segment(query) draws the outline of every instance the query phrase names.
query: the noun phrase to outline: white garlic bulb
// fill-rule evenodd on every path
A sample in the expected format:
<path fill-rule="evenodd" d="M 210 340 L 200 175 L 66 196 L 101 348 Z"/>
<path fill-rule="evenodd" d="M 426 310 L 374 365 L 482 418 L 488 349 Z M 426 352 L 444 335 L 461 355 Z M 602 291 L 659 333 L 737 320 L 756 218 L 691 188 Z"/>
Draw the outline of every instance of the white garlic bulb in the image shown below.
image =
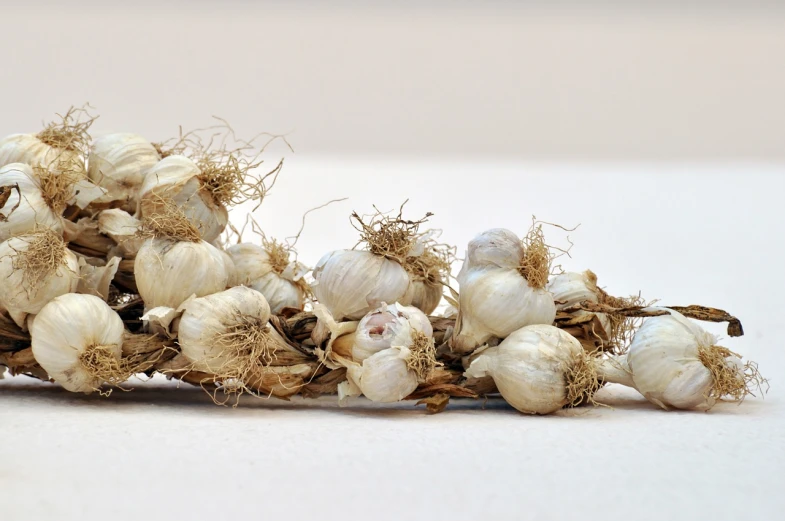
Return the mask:
<path fill-rule="evenodd" d="M 520 239 L 508 230 L 494 229 L 481 234 L 470 242 L 465 262 L 458 276 L 460 285 L 459 312 L 451 348 L 458 353 L 467 353 L 494 337 L 501 339 L 524 326 L 536 324 L 552 324 L 555 318 L 556 310 L 552 295 L 543 287 L 532 285 L 523 274 L 527 253 Z M 548 264 L 544 263 L 539 268 L 546 272 L 537 275 L 547 281 Z"/>
<path fill-rule="evenodd" d="M 357 327 L 352 348 L 352 359 L 357 362 L 361 362 L 375 354 L 396 345 L 410 345 L 412 332 L 418 331 L 428 337 L 432 337 L 433 329 L 428 317 L 416 307 L 397 304 L 388 305 L 384 304 L 381 307 L 367 314 L 360 322 Z"/>
<path fill-rule="evenodd" d="M 141 222 L 127 212 L 121 209 L 109 209 L 100 212 L 98 218 L 98 228 L 101 233 L 107 235 L 117 243 L 117 250 L 120 255 L 127 258 L 134 257 L 145 240 L 144 238 L 139 236 L 139 231 L 141 227 Z"/>
<path fill-rule="evenodd" d="M 357 320 L 384 302 L 396 302 L 402 299 L 409 287 L 409 275 L 399 263 L 367 251 L 349 250 L 338 250 L 325 255 L 317 264 L 313 272 L 315 283 L 312 290 L 318 301 L 327 307 L 335 319 L 340 321 L 344 319 Z"/>
<path fill-rule="evenodd" d="M 228 213 L 225 206 L 216 201 L 210 189 L 200 178 L 202 173 L 199 168 L 192 160 L 180 155 L 172 155 L 161 160 L 149 170 L 142 184 L 139 195 L 140 201 L 139 208 L 141 218 L 162 211 L 164 204 L 163 199 L 171 200 L 180 208 L 187 218 L 198 230 L 203 240 L 210 242 L 216 239 L 224 230 L 228 222 Z"/>
<path fill-rule="evenodd" d="M 61 214 L 50 208 L 42 193 L 37 177 L 29 165 L 20 163 L 13 163 L 0 168 L 0 242 L 13 236 L 33 231 L 37 227 L 48 228 L 60 233 L 63 229 Z"/>
<path fill-rule="evenodd" d="M 545 288 L 551 293 L 556 304 L 557 310 L 562 310 L 586 301 L 594 303 L 600 303 L 601 293 L 597 285 L 597 277 L 592 271 L 588 270 L 582 273 L 567 272 L 554 277 Z M 581 310 L 572 314 L 575 316 L 596 315 L 604 330 L 605 339 L 611 335 L 611 322 L 607 315 L 603 313 L 596 314 Z"/>
<path fill-rule="evenodd" d="M 124 329 L 123 320 L 101 299 L 92 295 L 66 294 L 55 298 L 45 305 L 31 323 L 30 330 L 33 355 L 42 368 L 58 383 L 71 392 L 91 393 L 107 381 L 122 380 L 129 376 L 120 367 Z"/>
<path fill-rule="evenodd" d="M 79 283 L 80 271 L 77 256 L 68 249 L 60 237 L 49 229 L 38 232 L 16 236 L 0 244 L 0 287 L 0 302 L 20 327 L 26 328 L 25 318 L 27 314 L 36 314 L 51 300 L 58 296 L 76 291 Z"/>
<path fill-rule="evenodd" d="M 248 243 L 241 243 L 226 249 L 234 264 L 234 270 L 230 286 L 244 285 L 257 290 L 265 296 L 274 314 L 278 313 L 285 307 L 303 310 L 307 288 L 303 279 L 308 269 L 298 262 L 278 259 L 271 259 L 271 255 L 263 247 Z"/>
<path fill-rule="evenodd" d="M 95 140 L 91 148 L 88 160 L 88 177 L 96 184 L 106 189 L 108 193 L 96 201 L 102 203 L 117 201 L 126 201 L 135 204 L 139 190 L 147 172 L 161 160 L 160 156 L 151 143 L 139 135 L 128 133 L 117 133 L 103 136 Z"/>
<path fill-rule="evenodd" d="M 591 395 L 599 386 L 594 359 L 589 358 L 579 342 L 569 334 L 551 325 L 532 325 L 516 330 L 497 346 L 488 348 L 476 356 L 465 373 L 467 377 L 478 378 L 488 376 L 492 377 L 503 398 L 520 412 L 531 414 L 548 414 L 575 402 L 582 396 Z"/>
<path fill-rule="evenodd" d="M 650 401 L 664 409 L 672 408 L 687 409 L 712 407 L 720 397 L 727 395 L 739 400 L 748 393 L 749 377 L 757 378 L 758 374 L 748 374 L 747 370 L 752 368 L 744 365 L 736 355 L 724 348 L 716 346 L 717 339 L 694 322 L 674 310 L 667 310 L 670 314 L 648 318 L 636 333 L 626 357 L 634 387 Z M 666 308 L 647 308 L 647 310 L 666 310 Z"/>
<path fill-rule="evenodd" d="M 194 364 L 196 370 L 222 375 L 235 373 L 239 377 L 244 371 L 244 367 L 255 362 L 249 357 L 257 346 L 247 344 L 257 341 L 267 328 L 267 323 L 270 317 L 270 307 L 262 294 L 255 290 L 240 286 L 199 298 L 188 299 L 181 307 L 183 313 L 178 324 L 178 339 L 183 355 Z"/>
<path fill-rule="evenodd" d="M 222 252 L 205 241 L 191 242 L 156 238 L 147 240 L 138 251 L 134 264 L 134 274 L 139 293 L 145 303 L 146 310 L 161 306 L 176 308 L 192 295 L 199 297 L 211 294 L 226 289 L 229 277 L 229 267 Z"/>
<path fill-rule="evenodd" d="M 39 166 L 47 168 L 55 172 L 66 170 L 86 176 L 83 160 L 80 151 L 68 148 L 61 148 L 58 144 L 51 142 L 44 136 L 42 141 L 41 134 L 13 134 L 0 140 L 0 167 L 15 163 L 22 163 L 32 166 Z"/>

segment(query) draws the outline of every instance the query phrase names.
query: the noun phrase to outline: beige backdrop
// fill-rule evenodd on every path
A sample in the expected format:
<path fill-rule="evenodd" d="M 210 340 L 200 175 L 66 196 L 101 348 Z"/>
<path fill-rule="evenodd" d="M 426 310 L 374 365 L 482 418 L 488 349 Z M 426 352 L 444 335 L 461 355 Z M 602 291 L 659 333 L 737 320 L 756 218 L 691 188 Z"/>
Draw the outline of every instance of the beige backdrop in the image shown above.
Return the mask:
<path fill-rule="evenodd" d="M 29 130 L 53 112 L 88 99 L 103 115 L 96 130 L 136 130 L 156 139 L 173 133 L 178 123 L 191 127 L 207 123 L 212 113 L 226 117 L 244 134 L 260 130 L 289 133 L 297 152 L 308 154 L 424 156 L 477 156 L 560 159 L 702 159 L 785 160 L 785 13 L 776 2 L 699 2 L 688 9 L 683 2 L 559 2 L 560 8 L 542 6 L 548 2 L 464 2 L 457 6 L 433 0 L 406 10 L 391 2 L 362 7 L 346 1 L 326 9 L 320 2 L 128 2 L 123 6 L 2 5 L 1 133 Z"/>

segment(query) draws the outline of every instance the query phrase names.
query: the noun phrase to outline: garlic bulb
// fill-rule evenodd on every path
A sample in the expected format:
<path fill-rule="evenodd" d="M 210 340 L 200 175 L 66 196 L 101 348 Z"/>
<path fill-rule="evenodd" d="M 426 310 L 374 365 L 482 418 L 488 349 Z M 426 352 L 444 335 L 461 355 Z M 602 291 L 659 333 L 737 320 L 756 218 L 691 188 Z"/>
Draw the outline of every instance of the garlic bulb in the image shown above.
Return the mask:
<path fill-rule="evenodd" d="M 20 327 L 26 328 L 25 319 L 27 314 L 36 314 L 54 297 L 77 291 L 80 276 L 77 256 L 68 249 L 60 237 L 50 230 L 46 229 L 32 233 L 16 236 L 0 244 L 0 287 L 0 304 L 5 307 Z"/>
<path fill-rule="evenodd" d="M 388 334 L 390 347 L 373 352 L 373 348 L 378 347 L 388 339 L 377 338 L 366 347 L 363 354 L 372 353 L 360 362 L 337 358 L 347 369 L 347 375 L 350 385 L 369 399 L 378 402 L 393 402 L 402 400 L 412 393 L 420 383 L 425 382 L 437 365 L 433 337 L 415 329 L 409 320 L 404 320 L 389 329 Z M 390 310 L 385 310 L 373 316 L 371 320 L 377 320 Z M 358 393 L 349 391 L 349 395 Z M 417 323 L 418 318 L 411 321 Z"/>
<path fill-rule="evenodd" d="M 367 251 L 347 250 L 338 250 L 325 255 L 317 264 L 313 272 L 315 282 L 313 292 L 318 301 L 327 307 L 336 320 L 350 319 L 355 320 L 360 318 L 370 311 L 377 308 L 384 302 L 395 302 L 400 300 L 405 294 L 409 285 L 409 276 L 402 266 L 397 262 Z"/>
<path fill-rule="evenodd" d="M 264 296 L 257 291 L 243 286 L 239 286 L 199 298 L 188 299 L 181 307 L 183 313 L 178 326 L 178 337 L 183 355 L 194 364 L 196 370 L 222 375 L 235 372 L 237 377 L 241 376 L 237 371 L 252 362 L 253 355 L 257 354 L 256 349 L 263 350 L 265 346 L 259 341 L 261 336 L 267 329 L 267 323 L 270 317 L 270 308 Z"/>
<path fill-rule="evenodd" d="M 146 310 L 161 306 L 176 308 L 192 295 L 199 297 L 211 294 L 226 289 L 229 277 L 229 266 L 222 252 L 205 241 L 191 242 L 156 238 L 147 240 L 138 251 L 134 264 L 135 278 L 139 293 L 145 303 Z"/>
<path fill-rule="evenodd" d="M 78 172 L 81 176 L 85 176 L 84 164 L 80 151 L 72 148 L 62 148 L 58 143 L 40 135 L 30 134 L 14 134 L 0 140 L 0 167 L 15 163 L 22 163 L 32 166 L 39 166 L 47 168 L 57 173 L 65 171 Z"/>
<path fill-rule="evenodd" d="M 481 234 L 470 242 L 465 262 L 458 276 L 460 286 L 459 311 L 451 349 L 459 353 L 467 353 L 494 337 L 501 339 L 524 326 L 535 324 L 552 324 L 557 313 L 552 295 L 544 288 L 550 269 L 549 252 L 537 235 L 528 247 L 509 230 L 495 229 Z"/>
<path fill-rule="evenodd" d="M 210 188 L 200 177 L 202 173 L 199 168 L 192 160 L 180 155 L 171 155 L 160 161 L 149 170 L 143 181 L 139 195 L 140 203 L 139 208 L 141 217 L 160 212 L 163 206 L 162 199 L 171 199 L 180 208 L 187 218 L 198 230 L 203 240 L 210 242 L 216 239 L 224 230 L 228 222 L 228 213 L 226 207 L 216 200 Z"/>
<path fill-rule="evenodd" d="M 33 355 L 49 376 L 69 391 L 88 393 L 98 389 L 105 382 L 118 383 L 131 376 L 122 369 L 121 359 L 124 329 L 123 320 L 101 299 L 92 295 L 66 294 L 55 298 L 45 305 L 32 322 L 30 328 Z"/>
<path fill-rule="evenodd" d="M 29 165 L 20 163 L 13 163 L 0 168 L 0 242 L 13 236 L 33 231 L 37 227 L 48 228 L 61 233 L 63 229 L 61 214 L 50 207 L 42 192 L 38 179 Z"/>
<path fill-rule="evenodd" d="M 357 327 L 352 348 L 352 359 L 357 362 L 361 362 L 378 352 L 389 348 L 395 345 L 407 345 L 411 343 L 411 336 L 413 331 L 418 331 L 428 337 L 432 337 L 433 329 L 428 317 L 416 307 L 397 304 L 388 305 L 383 304 L 380 308 L 369 313 L 362 319 Z"/>
<path fill-rule="evenodd" d="M 95 140 L 91 148 L 88 160 L 88 177 L 96 184 L 106 189 L 107 193 L 95 202 L 102 203 L 117 201 L 124 201 L 135 203 L 140 188 L 147 172 L 160 161 L 160 157 L 154 147 L 146 140 L 139 135 L 127 133 L 117 133 L 103 136 Z"/>
<path fill-rule="evenodd" d="M 274 255 L 264 248 L 255 244 L 241 243 L 226 249 L 234 264 L 234 272 L 229 286 L 245 285 L 262 293 L 269 303 L 273 313 L 277 314 L 285 307 L 303 310 L 307 287 L 303 278 L 308 269 L 296 261 L 289 261 L 288 252 L 273 251 Z"/>
<path fill-rule="evenodd" d="M 597 286 L 597 277 L 592 271 L 588 270 L 582 273 L 563 273 L 553 278 L 545 288 L 553 295 L 557 310 L 565 309 L 585 301 L 600 303 L 603 293 Z M 581 310 L 574 313 L 573 316 L 596 315 L 604 331 L 597 333 L 607 339 L 611 336 L 611 321 L 605 313 L 593 313 Z"/>
<path fill-rule="evenodd" d="M 646 319 L 636 334 L 626 356 L 626 362 L 631 372 L 631 382 L 637 390 L 653 403 L 664 409 L 673 408 L 681 409 L 710 408 L 722 397 L 727 396 L 739 400 L 751 392 L 751 387 L 762 382 L 753 363 L 743 364 L 738 356 L 725 348 L 716 345 L 717 339 L 694 322 L 675 311 L 664 308 L 647 308 L 647 310 L 667 310 L 669 314 Z"/>
<path fill-rule="evenodd" d="M 599 388 L 598 371 L 599 360 L 589 357 L 577 340 L 565 332 L 550 325 L 532 325 L 516 330 L 497 346 L 485 349 L 475 357 L 464 375 L 471 378 L 492 377 L 503 398 L 520 412 L 531 414 L 549 414 L 567 405 L 574 404 L 586 396 L 590 396 Z"/>
<path fill-rule="evenodd" d="M 134 257 L 145 240 L 144 238 L 139 236 L 139 232 L 141 225 L 140 221 L 122 209 L 110 209 L 99 212 L 98 220 L 98 228 L 101 233 L 108 236 L 117 243 L 117 252 L 124 257 Z"/>

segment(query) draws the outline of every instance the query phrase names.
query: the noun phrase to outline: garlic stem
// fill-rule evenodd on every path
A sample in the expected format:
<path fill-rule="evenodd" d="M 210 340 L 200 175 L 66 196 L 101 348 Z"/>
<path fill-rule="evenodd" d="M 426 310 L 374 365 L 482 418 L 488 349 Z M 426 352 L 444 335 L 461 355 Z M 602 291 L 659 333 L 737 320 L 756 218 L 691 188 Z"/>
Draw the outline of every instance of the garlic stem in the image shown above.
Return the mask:
<path fill-rule="evenodd" d="M 598 376 L 602 380 L 609 383 L 614 383 L 624 385 L 635 389 L 631 371 L 627 362 L 626 356 L 612 356 L 609 358 L 601 360 L 597 367 Z"/>

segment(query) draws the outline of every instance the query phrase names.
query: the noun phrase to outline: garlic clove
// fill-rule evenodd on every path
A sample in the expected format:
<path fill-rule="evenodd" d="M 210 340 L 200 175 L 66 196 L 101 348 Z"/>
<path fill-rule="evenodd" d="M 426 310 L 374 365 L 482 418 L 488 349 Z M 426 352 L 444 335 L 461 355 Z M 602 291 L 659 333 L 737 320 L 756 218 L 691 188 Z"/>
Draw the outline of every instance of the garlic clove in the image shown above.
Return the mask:
<path fill-rule="evenodd" d="M 393 347 L 376 353 L 364 360 L 362 364 L 350 363 L 347 369 L 347 376 L 362 392 L 369 400 L 383 403 L 396 402 L 405 398 L 417 389 L 418 383 L 416 374 L 407 367 L 406 360 L 410 353 L 407 347 Z"/>
<path fill-rule="evenodd" d="M 420 310 L 412 306 L 403 306 L 399 304 L 389 305 L 384 304 L 379 308 L 369 313 L 358 324 L 351 355 L 354 361 L 361 362 L 378 352 L 396 345 L 405 346 L 412 345 L 412 331 L 418 331 L 429 337 L 433 337 L 433 328 L 427 316 Z"/>

